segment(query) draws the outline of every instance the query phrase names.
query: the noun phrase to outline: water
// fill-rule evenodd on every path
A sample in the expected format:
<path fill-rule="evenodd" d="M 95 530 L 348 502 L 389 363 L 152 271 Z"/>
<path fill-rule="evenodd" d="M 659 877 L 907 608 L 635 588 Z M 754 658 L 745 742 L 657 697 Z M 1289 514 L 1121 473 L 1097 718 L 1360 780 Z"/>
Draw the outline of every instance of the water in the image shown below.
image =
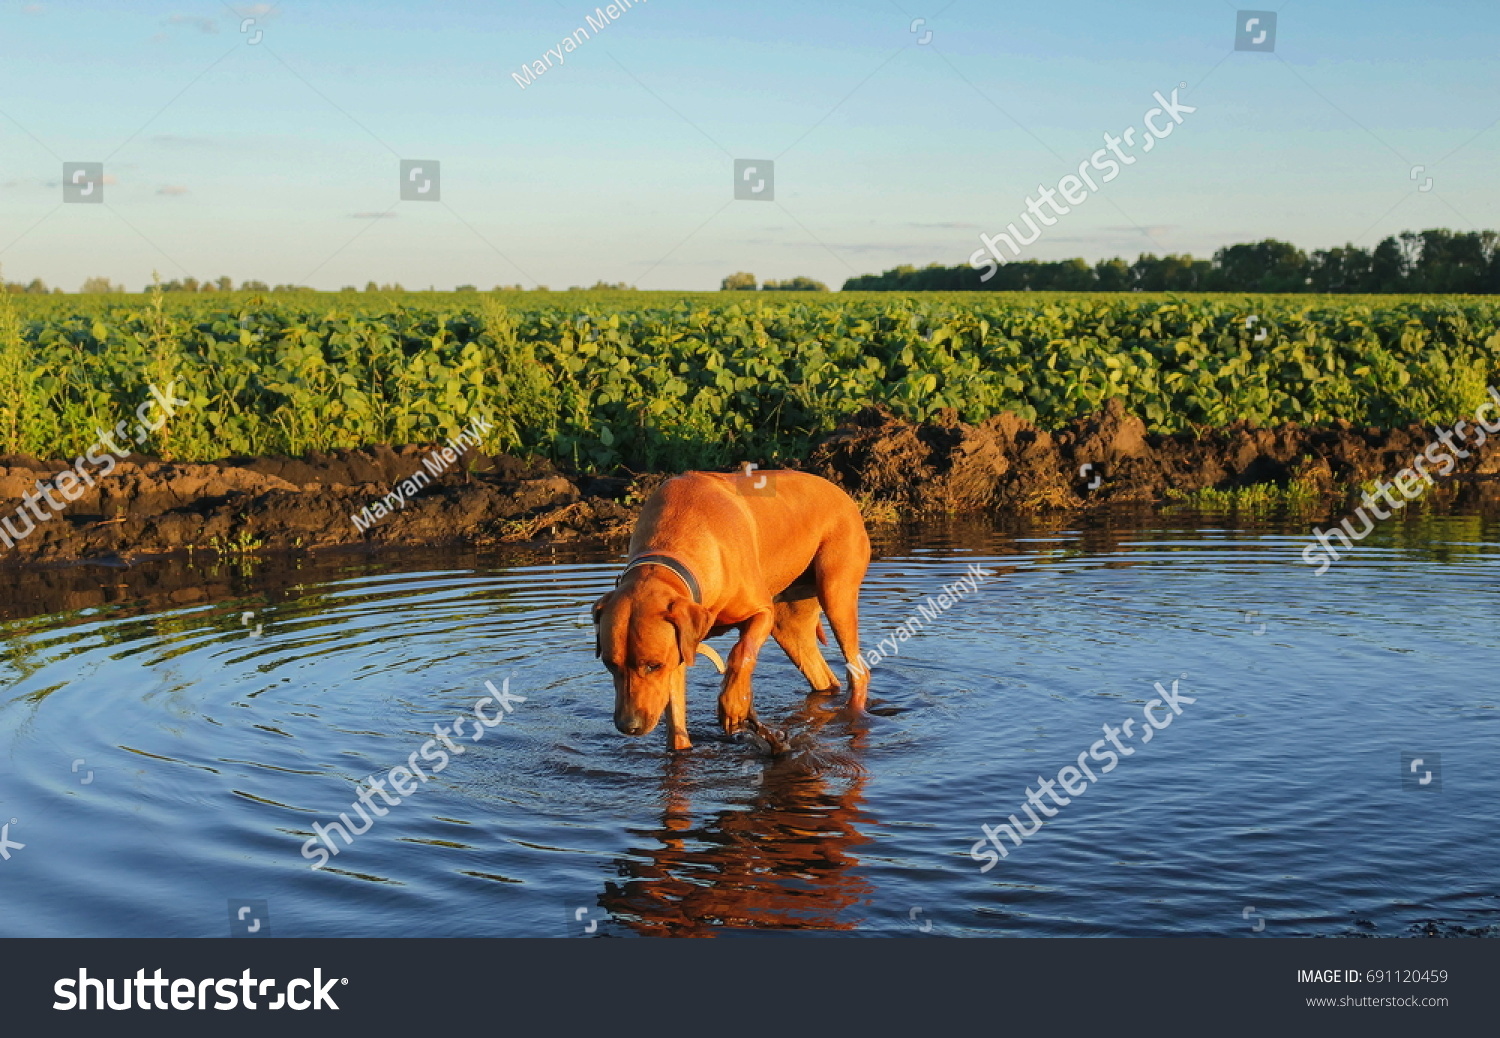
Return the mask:
<path fill-rule="evenodd" d="M 502 559 L 445 553 L 187 568 L 182 563 L 11 575 L 0 682 L 0 812 L 11 842 L 0 865 L 0 934 L 7 936 L 227 936 L 230 899 L 265 899 L 274 936 L 677 934 L 814 931 L 872 935 L 1377 935 L 1500 931 L 1500 798 L 1496 623 L 1500 528 L 1476 517 L 1389 524 L 1320 578 L 1296 561 L 1304 527 L 1175 522 L 1062 529 L 935 524 L 884 536 L 862 599 L 865 643 L 885 637 L 973 563 L 996 575 L 908 640 L 872 673 L 873 717 L 854 726 L 827 701 L 806 699 L 800 677 L 773 644 L 755 677 L 760 718 L 790 729 L 800 748 L 782 760 L 713 737 L 715 677 L 705 662 L 690 673 L 691 754 L 671 760 L 661 730 L 637 740 L 613 731 L 610 683 L 594 656 L 587 606 L 612 583 L 617 557 L 595 552 Z M 434 732 L 504 681 L 525 702 L 421 787 L 318 869 L 299 852 L 313 826 L 350 813 L 356 782 L 403 764 Z M 1026 822 L 1026 790 L 1070 764 L 1176 680 L 1182 713 L 1094 782 L 1017 847 L 985 873 L 970 853 L 985 823 Z"/>

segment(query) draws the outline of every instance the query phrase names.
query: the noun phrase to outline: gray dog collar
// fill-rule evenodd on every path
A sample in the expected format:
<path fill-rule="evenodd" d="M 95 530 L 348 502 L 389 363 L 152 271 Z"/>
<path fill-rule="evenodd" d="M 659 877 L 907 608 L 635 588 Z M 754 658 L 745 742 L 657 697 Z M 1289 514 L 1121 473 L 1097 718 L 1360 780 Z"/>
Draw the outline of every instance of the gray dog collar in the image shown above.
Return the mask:
<path fill-rule="evenodd" d="M 701 587 L 690 569 L 680 561 L 668 555 L 655 553 L 648 553 L 639 556 L 628 562 L 617 579 L 616 586 L 622 581 L 625 575 L 634 569 L 649 565 L 661 566 L 672 571 L 680 577 L 687 586 L 695 604 L 702 605 Z"/>

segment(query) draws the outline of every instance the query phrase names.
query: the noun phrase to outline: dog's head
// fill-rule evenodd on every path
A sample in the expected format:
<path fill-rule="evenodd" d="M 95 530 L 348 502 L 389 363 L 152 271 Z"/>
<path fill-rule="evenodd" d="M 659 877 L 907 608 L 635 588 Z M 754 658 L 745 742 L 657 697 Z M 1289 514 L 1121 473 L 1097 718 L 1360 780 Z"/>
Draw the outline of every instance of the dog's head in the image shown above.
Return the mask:
<path fill-rule="evenodd" d="M 604 594 L 592 607 L 596 633 L 596 652 L 613 678 L 615 693 L 614 725 L 621 733 L 633 736 L 645 735 L 656 727 L 675 687 L 686 680 L 685 668 L 692 665 L 700 643 L 710 630 L 712 614 L 661 577 L 643 574 L 628 585 Z"/>

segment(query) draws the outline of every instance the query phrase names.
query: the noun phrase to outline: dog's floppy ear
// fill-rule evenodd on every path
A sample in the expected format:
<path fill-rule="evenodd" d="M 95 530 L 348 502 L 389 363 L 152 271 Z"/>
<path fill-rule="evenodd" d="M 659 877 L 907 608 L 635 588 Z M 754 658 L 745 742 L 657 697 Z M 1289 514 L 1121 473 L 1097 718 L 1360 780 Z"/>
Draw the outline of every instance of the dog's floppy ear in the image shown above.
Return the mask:
<path fill-rule="evenodd" d="M 693 665 L 697 652 L 698 643 L 706 637 L 712 625 L 713 617 L 709 609 L 683 598 L 673 600 L 667 609 L 666 618 L 676 628 L 679 651 L 683 664 L 689 667 Z"/>
<path fill-rule="evenodd" d="M 602 657 L 602 640 L 599 627 L 601 612 L 612 599 L 615 593 L 611 591 L 600 597 L 594 604 L 592 608 L 592 621 L 595 628 L 596 640 L 596 658 Z"/>

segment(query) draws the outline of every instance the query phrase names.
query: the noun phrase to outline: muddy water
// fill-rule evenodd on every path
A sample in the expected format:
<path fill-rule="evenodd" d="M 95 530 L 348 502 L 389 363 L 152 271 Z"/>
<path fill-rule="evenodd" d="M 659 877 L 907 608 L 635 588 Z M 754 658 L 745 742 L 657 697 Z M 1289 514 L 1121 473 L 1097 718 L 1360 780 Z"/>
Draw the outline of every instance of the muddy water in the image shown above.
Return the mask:
<path fill-rule="evenodd" d="M 593 657 L 587 605 L 611 583 L 618 560 L 603 553 L 500 558 L 447 554 L 187 567 L 180 563 L 7 576 L 0 702 L 0 823 L 9 823 L 0 868 L 0 935 L 228 936 L 231 900 L 264 900 L 265 930 L 281 936 L 712 934 L 792 930 L 894 935 L 1395 935 L 1500 931 L 1500 725 L 1496 623 L 1500 528 L 1476 517 L 1389 524 L 1320 578 L 1296 561 L 1302 527 L 1166 520 L 1075 529 L 932 525 L 885 535 L 862 600 L 865 642 L 887 637 L 973 564 L 995 575 L 905 640 L 872 673 L 873 716 L 856 723 L 803 693 L 798 674 L 772 645 L 756 676 L 760 718 L 788 730 L 796 751 L 780 760 L 714 737 L 712 669 L 696 666 L 689 683 L 693 752 L 671 760 L 661 733 L 631 740 L 613 731 L 608 679 Z M 487 692 L 486 681 L 525 700 L 475 742 L 395 804 L 372 797 L 371 825 L 319 868 L 301 849 L 342 812 L 360 826 L 356 783 L 399 766 Z M 971 854 L 985 824 L 1025 824 L 1029 786 L 1044 824 L 1018 846 L 997 829 L 1008 856 Z M 1092 780 L 1076 797 L 1037 788 L 1093 749 Z M 1107 774 L 1103 726 L 1136 725 Z M 1177 714 L 1158 702 L 1148 743 L 1141 712 L 1177 682 Z"/>

